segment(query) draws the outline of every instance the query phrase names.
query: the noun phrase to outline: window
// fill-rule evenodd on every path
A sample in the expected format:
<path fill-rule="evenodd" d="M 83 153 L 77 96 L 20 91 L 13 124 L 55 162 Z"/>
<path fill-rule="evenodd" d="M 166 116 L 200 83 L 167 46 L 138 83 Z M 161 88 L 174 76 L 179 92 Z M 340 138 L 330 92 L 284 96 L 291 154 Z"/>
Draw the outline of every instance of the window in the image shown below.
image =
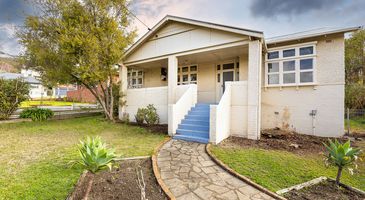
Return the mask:
<path fill-rule="evenodd" d="M 295 49 L 291 49 L 287 50 L 283 50 L 283 57 L 290 57 L 295 56 Z"/>
<path fill-rule="evenodd" d="M 313 53 L 313 46 L 308 46 L 310 47 L 304 47 L 300 48 L 300 53 L 301 57 L 303 55 L 312 55 Z"/>
<path fill-rule="evenodd" d="M 273 52 L 269 52 L 268 55 L 268 59 L 272 59 L 279 58 L 279 51 L 275 51 Z"/>
<path fill-rule="evenodd" d="M 313 84 L 315 81 L 315 62 L 316 56 L 315 47 L 315 43 L 307 44 L 305 45 L 301 45 L 286 47 L 277 48 L 276 50 L 272 51 L 269 50 L 266 61 L 266 79 L 265 83 L 269 86 L 283 86 L 304 85 Z"/>
<path fill-rule="evenodd" d="M 183 66 L 178 68 L 178 85 L 195 84 L 197 84 L 197 78 L 198 80 L 197 74 L 198 66 L 196 65 L 192 65 L 190 66 Z"/>
<path fill-rule="evenodd" d="M 142 88 L 143 84 L 143 72 L 142 70 L 132 69 L 128 69 L 127 77 L 128 79 L 128 88 Z"/>

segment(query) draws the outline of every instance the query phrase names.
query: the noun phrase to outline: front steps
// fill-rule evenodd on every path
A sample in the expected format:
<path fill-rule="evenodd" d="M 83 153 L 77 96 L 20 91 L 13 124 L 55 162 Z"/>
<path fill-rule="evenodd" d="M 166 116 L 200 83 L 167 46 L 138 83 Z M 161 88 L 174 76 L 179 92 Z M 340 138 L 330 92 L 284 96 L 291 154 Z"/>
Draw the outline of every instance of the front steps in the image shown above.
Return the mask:
<path fill-rule="evenodd" d="M 189 112 L 178 126 L 176 133 L 173 138 L 175 139 L 179 139 L 187 141 L 203 143 L 208 143 L 209 141 L 209 128 L 210 122 L 209 124 L 210 112 L 210 105 L 208 104 L 196 104 Z"/>

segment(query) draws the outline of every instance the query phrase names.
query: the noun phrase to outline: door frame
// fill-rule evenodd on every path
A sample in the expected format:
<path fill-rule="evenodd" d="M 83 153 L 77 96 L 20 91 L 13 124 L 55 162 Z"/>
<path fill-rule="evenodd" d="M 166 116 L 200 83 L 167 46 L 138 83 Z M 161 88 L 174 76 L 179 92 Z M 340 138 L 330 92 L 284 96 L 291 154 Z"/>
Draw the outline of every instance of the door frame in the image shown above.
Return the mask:
<path fill-rule="evenodd" d="M 216 80 L 216 101 L 218 104 L 220 100 L 222 95 L 223 95 L 223 72 L 233 72 L 233 81 L 238 81 L 239 74 L 236 72 L 239 72 L 239 69 L 237 65 L 239 65 L 238 62 L 240 62 L 236 59 L 229 59 L 231 60 L 226 60 L 219 62 L 215 64 L 215 68 L 216 74 L 215 72 Z M 225 64 L 229 64 L 232 63 L 234 64 L 234 68 L 232 69 L 223 69 L 223 65 Z M 220 65 L 220 69 L 218 71 L 218 65 Z"/>

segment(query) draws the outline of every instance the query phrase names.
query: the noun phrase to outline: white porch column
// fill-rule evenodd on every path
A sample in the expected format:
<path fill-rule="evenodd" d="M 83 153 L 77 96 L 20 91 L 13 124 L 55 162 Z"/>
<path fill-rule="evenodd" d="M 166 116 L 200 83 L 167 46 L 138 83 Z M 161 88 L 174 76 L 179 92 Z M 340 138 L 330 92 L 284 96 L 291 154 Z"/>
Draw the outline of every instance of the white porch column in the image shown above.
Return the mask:
<path fill-rule="evenodd" d="M 174 126 L 174 119 L 174 112 L 175 108 L 174 107 L 176 94 L 177 80 L 177 78 L 178 60 L 176 56 L 169 56 L 168 59 L 168 134 L 172 137 L 175 133 L 176 128 Z"/>
<path fill-rule="evenodd" d="M 248 110 L 247 115 L 248 113 L 247 120 L 247 137 L 250 139 L 260 139 L 261 107 L 261 79 L 262 57 L 262 44 L 259 40 L 249 41 L 248 62 L 248 77 L 247 81 L 248 87 Z"/>
<path fill-rule="evenodd" d="M 127 68 L 123 63 L 121 63 L 119 69 L 120 87 L 120 94 L 125 94 L 121 97 L 120 101 L 126 101 L 127 87 L 128 87 L 127 74 L 128 69 Z M 126 111 L 126 106 L 123 106 L 119 105 L 119 111 L 118 116 L 119 114 L 119 119 L 122 120 L 123 118 L 123 116 Z"/>

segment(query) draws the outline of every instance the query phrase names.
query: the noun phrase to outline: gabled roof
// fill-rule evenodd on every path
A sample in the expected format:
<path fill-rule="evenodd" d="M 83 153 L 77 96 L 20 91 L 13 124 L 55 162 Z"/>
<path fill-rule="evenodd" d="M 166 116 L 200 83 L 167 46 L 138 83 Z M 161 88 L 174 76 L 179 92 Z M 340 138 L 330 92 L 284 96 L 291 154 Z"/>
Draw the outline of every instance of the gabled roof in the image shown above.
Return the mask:
<path fill-rule="evenodd" d="M 169 15 L 167 15 L 161 20 L 151 29 L 143 36 L 128 49 L 125 53 L 125 57 L 129 55 L 131 53 L 142 44 L 168 22 L 170 21 L 174 21 L 189 24 L 220 30 L 235 33 L 259 38 L 263 38 L 263 32 L 259 31 L 230 26 L 214 23 L 203 21 L 192 19 L 175 16 Z"/>
<path fill-rule="evenodd" d="M 21 78 L 22 79 L 26 82 L 32 84 L 40 84 L 41 82 L 34 77 L 25 77 L 21 74 L 17 73 L 0 73 L 0 78 L 8 80 Z"/>
<path fill-rule="evenodd" d="M 290 41 L 295 40 L 309 38 L 324 35 L 334 34 L 339 33 L 343 33 L 355 31 L 363 28 L 360 26 L 355 26 L 357 27 L 337 28 L 325 28 L 313 29 L 308 31 L 298 32 L 296 33 L 279 36 L 269 38 L 265 39 L 267 45 L 268 44 L 272 44 L 277 43 Z"/>

